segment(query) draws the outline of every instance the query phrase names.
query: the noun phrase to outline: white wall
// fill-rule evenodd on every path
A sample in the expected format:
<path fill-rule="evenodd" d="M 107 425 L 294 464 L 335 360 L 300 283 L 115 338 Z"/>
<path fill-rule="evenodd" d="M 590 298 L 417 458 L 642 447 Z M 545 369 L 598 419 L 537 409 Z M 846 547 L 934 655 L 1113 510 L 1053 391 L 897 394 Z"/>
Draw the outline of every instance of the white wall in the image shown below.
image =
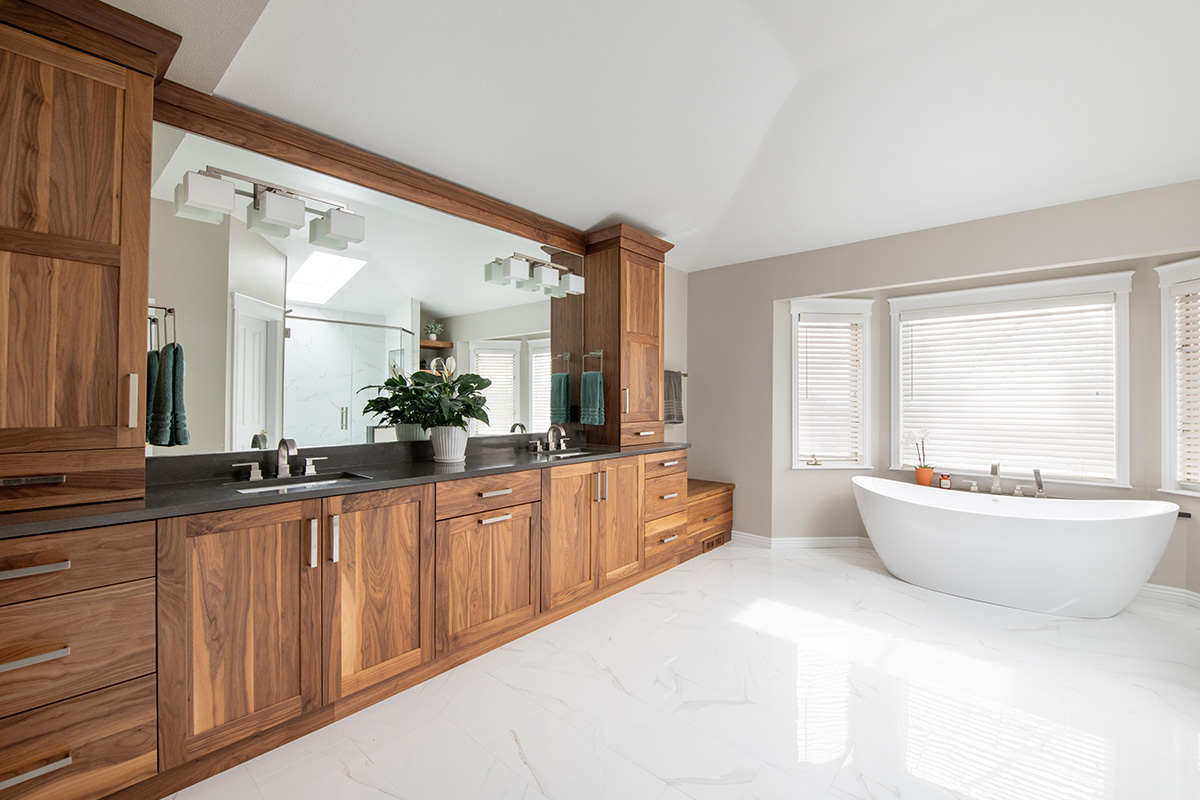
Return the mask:
<path fill-rule="evenodd" d="M 863 533 L 848 485 L 851 471 L 801 472 L 790 469 L 790 343 L 785 300 L 792 297 L 867 292 L 890 286 L 1006 276 L 1005 281 L 1032 280 L 1088 271 L 1076 267 L 1125 259 L 1186 253 L 1200 248 L 1200 181 L 1196 181 L 698 272 L 689 276 L 688 326 L 691 430 L 690 472 L 701 477 L 737 482 L 734 529 L 763 536 L 831 536 Z M 1131 307 L 1131 325 L 1139 332 L 1134 343 L 1133 462 L 1135 490 L 1080 490 L 1076 496 L 1155 496 L 1158 485 L 1159 413 L 1157 290 L 1145 265 L 1138 270 Z M 1192 524 L 1182 521 L 1154 581 L 1200 590 L 1200 544 L 1188 547 Z M 876 419 L 885 408 L 886 361 L 876 359 Z M 886 347 L 886 308 L 876 308 L 876 350 Z M 876 464 L 886 466 L 886 433 L 882 424 L 876 431 Z M 1187 510 L 1200 514 L 1200 501 L 1171 497 Z"/>
<path fill-rule="evenodd" d="M 688 273 L 667 266 L 665 274 L 664 321 L 664 369 L 688 373 Z M 688 442 L 688 400 L 689 376 L 683 379 L 683 401 L 684 423 L 677 425 L 668 425 L 665 429 L 666 441 Z"/>

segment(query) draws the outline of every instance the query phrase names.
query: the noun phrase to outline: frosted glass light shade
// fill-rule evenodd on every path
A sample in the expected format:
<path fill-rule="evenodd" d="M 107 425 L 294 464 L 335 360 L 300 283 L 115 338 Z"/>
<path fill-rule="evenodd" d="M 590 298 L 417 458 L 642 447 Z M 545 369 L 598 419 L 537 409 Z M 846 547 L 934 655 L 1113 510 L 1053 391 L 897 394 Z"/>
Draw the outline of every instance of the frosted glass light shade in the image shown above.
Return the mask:
<path fill-rule="evenodd" d="M 559 274 L 557 270 L 552 267 L 546 266 L 539 266 L 534 269 L 533 280 L 541 287 L 547 289 L 556 289 L 559 285 Z"/>
<path fill-rule="evenodd" d="M 496 259 L 485 265 L 485 282 L 497 285 L 504 286 L 510 285 L 511 281 L 505 272 L 504 265 L 500 259 Z"/>
<path fill-rule="evenodd" d="M 528 280 L 531 276 L 529 262 L 524 259 L 513 257 L 503 259 L 505 274 L 510 280 L 519 281 Z"/>
<path fill-rule="evenodd" d="M 526 280 L 516 281 L 516 287 L 518 290 L 530 292 L 541 292 L 544 288 L 534 279 L 531 278 Z"/>
<path fill-rule="evenodd" d="M 290 197 L 265 189 L 257 195 L 257 203 L 247 206 L 247 227 L 254 232 L 275 236 L 286 237 L 293 231 L 304 226 L 304 202 L 298 198 Z"/>
<path fill-rule="evenodd" d="M 365 237 L 365 218 L 341 209 L 333 208 L 309 222 L 309 240 L 311 244 L 334 250 L 345 250 L 350 243 L 361 243 Z"/>
<path fill-rule="evenodd" d="M 561 276 L 560 286 L 567 294 L 578 295 L 583 294 L 585 290 L 585 280 L 583 276 L 572 273 L 566 273 Z"/>
<path fill-rule="evenodd" d="M 175 189 L 175 212 L 177 216 L 218 225 L 234 209 L 235 184 L 216 177 L 192 171 L 185 173 L 183 180 Z"/>
<path fill-rule="evenodd" d="M 567 292 L 560 286 L 554 287 L 546 287 L 544 290 L 545 294 L 553 298 L 562 298 L 567 296 Z"/>

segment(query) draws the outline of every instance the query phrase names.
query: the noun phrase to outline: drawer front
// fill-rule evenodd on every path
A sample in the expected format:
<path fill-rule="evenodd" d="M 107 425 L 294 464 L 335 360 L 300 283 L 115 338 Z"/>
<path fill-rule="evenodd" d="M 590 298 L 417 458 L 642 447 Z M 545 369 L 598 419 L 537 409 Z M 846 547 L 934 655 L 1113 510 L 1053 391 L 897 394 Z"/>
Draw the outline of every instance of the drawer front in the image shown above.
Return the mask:
<path fill-rule="evenodd" d="M 671 556 L 688 547 L 694 539 L 689 532 L 686 512 L 682 511 L 677 513 L 650 521 L 645 523 L 645 557 L 648 564 L 657 559 Z"/>
<path fill-rule="evenodd" d="M 655 422 L 629 422 L 621 424 L 621 435 L 620 442 L 621 446 L 631 446 L 662 443 L 665 439 L 663 421 Z"/>
<path fill-rule="evenodd" d="M 107 450 L 30 453 L 0 456 L 0 512 L 56 506 L 139 498 L 145 495 L 145 451 L 143 447 Z"/>
<path fill-rule="evenodd" d="M 645 480 L 644 515 L 645 520 L 650 520 L 687 510 L 687 473 L 676 473 Z"/>
<path fill-rule="evenodd" d="M 155 672 L 155 580 L 147 579 L 135 582 L 0 607 L 0 718 Z"/>
<path fill-rule="evenodd" d="M 678 450 L 662 453 L 658 453 L 645 456 L 644 468 L 646 479 L 660 476 L 687 472 L 687 450 Z"/>
<path fill-rule="evenodd" d="M 96 800 L 152 776 L 157 773 L 155 678 L 148 676 L 0 720 L 0 796 L 0 800 Z"/>
<path fill-rule="evenodd" d="M 0 606 L 155 576 L 155 522 L 144 522 L 93 529 L 0 540 Z"/>
<path fill-rule="evenodd" d="M 436 519 L 440 520 L 510 506 L 540 501 L 541 485 L 540 469 L 436 483 Z"/>
<path fill-rule="evenodd" d="M 688 510 L 689 520 L 689 529 L 697 534 L 701 539 L 716 533 L 732 531 L 732 492 L 722 492 L 696 500 L 690 501 Z"/>

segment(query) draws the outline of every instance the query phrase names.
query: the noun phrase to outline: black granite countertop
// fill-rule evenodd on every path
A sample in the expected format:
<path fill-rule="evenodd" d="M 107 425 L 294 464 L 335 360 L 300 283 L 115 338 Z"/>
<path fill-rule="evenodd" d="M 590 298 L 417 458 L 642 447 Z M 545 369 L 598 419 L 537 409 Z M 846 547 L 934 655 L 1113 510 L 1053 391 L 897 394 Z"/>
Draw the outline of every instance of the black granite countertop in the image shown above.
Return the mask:
<path fill-rule="evenodd" d="M 491 446 L 469 447 L 465 463 L 451 465 L 434 463 L 421 448 L 408 449 L 376 445 L 338 448 L 302 449 L 301 456 L 323 455 L 330 460 L 321 464 L 317 478 L 335 476 L 346 472 L 370 478 L 292 493 L 240 494 L 237 489 L 263 485 L 235 479 L 230 464 L 262 457 L 262 453 L 233 453 L 204 456 L 148 459 L 145 499 L 5 513 L 0 515 L 0 539 L 159 519 L 415 485 L 682 449 L 689 447 L 687 443 L 667 443 L 620 449 L 585 445 L 588 453 L 564 459 L 549 459 L 523 448 L 524 440 L 512 441 L 512 437 L 498 437 Z M 379 460 L 380 455 L 399 457 Z M 369 463 L 374 455 L 379 463 Z"/>

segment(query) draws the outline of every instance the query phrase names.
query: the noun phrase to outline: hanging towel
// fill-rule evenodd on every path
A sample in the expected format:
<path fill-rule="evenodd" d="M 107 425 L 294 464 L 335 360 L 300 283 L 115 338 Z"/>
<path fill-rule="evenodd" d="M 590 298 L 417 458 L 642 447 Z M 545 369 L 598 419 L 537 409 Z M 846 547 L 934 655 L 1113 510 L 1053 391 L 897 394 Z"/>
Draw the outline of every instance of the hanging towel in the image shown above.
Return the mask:
<path fill-rule="evenodd" d="M 146 406 L 146 435 L 148 440 L 151 423 L 151 410 L 156 392 L 157 383 L 159 376 L 159 363 L 160 355 L 157 350 L 152 350 L 147 353 Z"/>
<path fill-rule="evenodd" d="M 174 345 L 168 344 L 162 348 L 159 359 L 159 371 L 154 394 L 151 403 L 150 421 L 147 432 L 147 440 L 151 445 L 169 446 L 171 442 L 172 415 L 174 408 L 173 390 L 174 386 Z"/>
<path fill-rule="evenodd" d="M 603 425 L 605 421 L 602 374 L 597 371 L 582 372 L 581 385 L 581 402 L 580 423 L 594 425 Z"/>
<path fill-rule="evenodd" d="M 190 441 L 190 433 L 188 429 L 184 401 L 184 376 L 185 364 L 182 346 L 177 343 L 169 346 L 173 348 L 172 398 L 173 396 L 170 445 L 175 446 L 189 445 Z"/>
<path fill-rule="evenodd" d="M 682 424 L 684 421 L 682 399 L 682 374 L 678 371 L 666 370 L 664 374 L 664 424 Z"/>
<path fill-rule="evenodd" d="M 567 372 L 551 374 L 550 419 L 551 423 L 565 424 L 569 422 L 570 396 L 570 377 Z"/>

